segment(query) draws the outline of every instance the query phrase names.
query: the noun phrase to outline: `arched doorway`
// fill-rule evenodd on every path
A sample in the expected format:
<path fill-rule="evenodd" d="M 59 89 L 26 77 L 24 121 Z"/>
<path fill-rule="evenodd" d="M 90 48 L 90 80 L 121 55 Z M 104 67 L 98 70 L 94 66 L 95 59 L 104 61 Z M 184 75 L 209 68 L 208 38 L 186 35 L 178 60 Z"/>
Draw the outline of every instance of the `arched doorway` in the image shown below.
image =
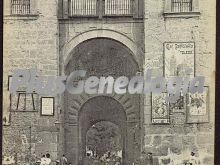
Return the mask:
<path fill-rule="evenodd" d="M 107 121 L 101 121 L 96 123 L 90 127 L 86 134 L 86 155 L 87 155 L 86 159 L 90 162 L 94 162 L 93 165 L 96 162 L 103 163 L 111 161 L 112 162 L 121 162 L 122 158 L 123 144 L 123 137 L 121 133 L 122 132 L 121 128 L 117 125 L 111 122 Z"/>
<path fill-rule="evenodd" d="M 127 133 L 126 129 L 127 125 L 126 120 L 127 122 L 125 110 L 119 102 L 112 98 L 107 96 L 98 96 L 90 99 L 84 104 L 79 113 L 79 146 L 81 149 L 81 151 L 79 151 L 79 155 L 83 154 L 82 155 L 82 160 L 85 158 L 86 154 L 86 136 L 89 129 L 94 125 L 99 122 L 103 121 L 107 121 L 113 123 L 119 127 L 121 131 L 123 146 L 122 152 L 122 156 L 123 160 L 126 160 L 127 150 L 127 143 L 126 139 Z"/>
<path fill-rule="evenodd" d="M 101 95 L 87 95 L 89 94 L 72 95 L 66 92 L 64 96 L 64 106 L 65 110 L 64 119 L 65 123 L 64 136 L 64 145 L 65 153 L 73 165 L 83 164 L 83 160 L 86 156 L 86 134 L 90 127 L 96 123 L 102 121 L 108 121 L 117 125 L 122 130 L 123 148 L 122 155 L 123 164 L 130 165 L 139 154 L 140 152 L 141 141 L 140 106 L 140 95 L 128 95 L 130 94 L 120 95 L 115 94 L 99 96 Z M 122 76 L 132 77 L 140 70 L 132 52 L 124 45 L 114 40 L 105 38 L 96 38 L 94 39 L 88 40 L 80 44 L 73 49 L 71 57 L 65 68 L 65 74 L 68 75 L 73 71 L 82 69 L 88 71 L 85 79 L 90 76 L 94 75 L 98 77 L 105 76 L 103 77 L 111 76 L 115 78 Z"/>

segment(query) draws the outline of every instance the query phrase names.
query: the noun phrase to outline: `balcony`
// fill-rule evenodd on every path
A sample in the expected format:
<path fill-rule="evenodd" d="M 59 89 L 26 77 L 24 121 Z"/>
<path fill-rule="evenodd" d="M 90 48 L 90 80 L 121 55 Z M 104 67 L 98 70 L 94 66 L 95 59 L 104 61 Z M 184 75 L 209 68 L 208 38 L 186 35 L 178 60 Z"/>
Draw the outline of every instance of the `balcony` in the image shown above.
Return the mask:
<path fill-rule="evenodd" d="M 95 16 L 119 16 L 133 16 L 133 0 L 104 0 L 106 1 L 100 0 L 69 0 L 68 5 L 69 6 L 68 15 L 70 17 L 81 17 L 86 16 L 84 17 Z"/>
<path fill-rule="evenodd" d="M 69 8 L 68 13 L 69 17 L 82 16 L 97 16 L 98 12 L 97 14 L 98 5 L 97 0 L 69 0 L 68 5 Z"/>
<path fill-rule="evenodd" d="M 143 0 L 63 0 L 59 6 L 63 5 L 62 9 L 64 10 L 60 10 L 60 18 L 65 19 L 74 19 L 81 18 L 79 19 L 86 18 L 98 18 L 96 19 L 121 17 L 126 18 L 124 17 L 131 18 L 143 18 Z"/>

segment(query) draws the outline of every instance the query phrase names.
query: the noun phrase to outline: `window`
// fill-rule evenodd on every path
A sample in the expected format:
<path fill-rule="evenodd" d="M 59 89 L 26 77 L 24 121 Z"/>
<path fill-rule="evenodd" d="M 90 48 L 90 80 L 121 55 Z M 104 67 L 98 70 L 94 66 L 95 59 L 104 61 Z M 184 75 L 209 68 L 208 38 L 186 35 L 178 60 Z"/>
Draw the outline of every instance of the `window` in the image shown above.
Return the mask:
<path fill-rule="evenodd" d="M 97 14 L 97 0 L 69 0 L 69 15 L 70 17 L 75 16 L 96 16 Z"/>
<path fill-rule="evenodd" d="M 167 17 L 198 17 L 200 15 L 199 8 L 199 0 L 165 0 L 165 5 L 164 16 Z"/>
<path fill-rule="evenodd" d="M 132 13 L 132 5 L 131 0 L 105 0 L 105 15 L 131 15 Z"/>
<path fill-rule="evenodd" d="M 192 11 L 192 0 L 172 0 L 171 3 L 171 11 L 174 12 L 188 12 Z"/>
<path fill-rule="evenodd" d="M 135 0 L 69 0 L 68 9 L 69 17 L 86 16 L 132 16 L 133 10 L 133 1 Z"/>
<path fill-rule="evenodd" d="M 11 0 L 11 11 L 12 15 L 25 15 L 30 14 L 30 0 Z"/>

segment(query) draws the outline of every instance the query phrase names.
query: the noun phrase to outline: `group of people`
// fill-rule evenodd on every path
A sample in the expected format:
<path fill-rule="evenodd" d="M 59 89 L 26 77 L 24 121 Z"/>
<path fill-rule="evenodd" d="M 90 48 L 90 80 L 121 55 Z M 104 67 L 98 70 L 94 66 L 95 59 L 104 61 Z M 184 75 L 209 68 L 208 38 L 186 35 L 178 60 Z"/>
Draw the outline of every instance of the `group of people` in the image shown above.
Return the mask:
<path fill-rule="evenodd" d="M 52 161 L 51 160 L 50 155 L 48 152 L 46 155 L 42 155 L 41 159 L 38 161 L 37 160 L 37 164 L 42 165 L 52 165 Z M 64 154 L 60 159 L 61 160 L 56 160 L 56 165 L 71 165 L 71 163 L 68 163 L 67 159 Z"/>
<path fill-rule="evenodd" d="M 64 155 L 60 158 L 61 159 L 56 161 L 56 165 L 71 165 L 71 163 L 68 164 L 68 161 L 66 157 L 64 156 L 66 155 Z"/>
<path fill-rule="evenodd" d="M 40 165 L 50 165 L 51 164 L 51 160 L 50 155 L 48 152 L 46 155 L 43 155 L 40 161 Z"/>
<path fill-rule="evenodd" d="M 146 153 L 145 151 L 142 151 L 141 156 L 137 159 L 134 161 L 132 165 L 153 165 L 153 157 L 151 152 Z"/>
<path fill-rule="evenodd" d="M 110 152 L 109 152 L 105 154 L 101 157 L 96 155 L 92 155 L 89 153 L 87 153 L 87 157 L 85 158 L 84 163 L 86 165 L 121 165 L 121 158 Z"/>

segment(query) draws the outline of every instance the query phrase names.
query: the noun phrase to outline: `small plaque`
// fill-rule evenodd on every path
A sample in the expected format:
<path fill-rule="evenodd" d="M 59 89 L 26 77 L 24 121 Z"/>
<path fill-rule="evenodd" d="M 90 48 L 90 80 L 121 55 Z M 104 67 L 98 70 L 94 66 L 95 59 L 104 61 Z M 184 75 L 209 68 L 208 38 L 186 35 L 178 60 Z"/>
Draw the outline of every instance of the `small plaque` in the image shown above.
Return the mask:
<path fill-rule="evenodd" d="M 169 104 L 170 108 L 170 111 L 173 113 L 185 113 L 186 111 L 185 112 L 186 106 L 186 96 L 182 94 L 184 93 L 180 92 L 180 96 L 179 97 L 175 103 L 171 103 Z"/>
<path fill-rule="evenodd" d="M 53 116 L 54 114 L 54 97 L 41 97 L 41 115 L 46 116 Z"/>

